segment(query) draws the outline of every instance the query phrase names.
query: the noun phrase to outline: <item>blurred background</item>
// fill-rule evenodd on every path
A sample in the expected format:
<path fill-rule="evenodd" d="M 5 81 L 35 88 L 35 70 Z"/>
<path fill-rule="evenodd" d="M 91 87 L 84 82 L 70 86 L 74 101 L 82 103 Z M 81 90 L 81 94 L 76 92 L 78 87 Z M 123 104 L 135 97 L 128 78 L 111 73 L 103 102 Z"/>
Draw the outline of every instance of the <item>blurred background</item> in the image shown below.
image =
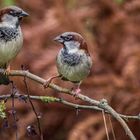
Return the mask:
<path fill-rule="evenodd" d="M 31 72 L 46 79 L 57 74 L 57 71 L 55 61 L 57 53 L 62 46 L 53 42 L 53 38 L 59 34 L 66 31 L 72 31 L 80 33 L 87 40 L 88 47 L 93 60 L 93 67 L 90 75 L 83 83 L 81 87 L 82 93 L 97 100 L 104 98 L 108 100 L 109 104 L 117 111 L 122 114 L 137 115 L 140 111 L 140 0 L 59 0 L 0 0 L 0 6 L 2 7 L 6 5 L 18 5 L 31 15 L 22 21 L 22 27 L 24 34 L 24 46 L 20 53 L 11 65 L 13 69 L 21 69 L 22 64 L 26 66 Z M 106 135 L 102 116 L 101 112 L 86 110 L 79 110 L 78 115 L 76 110 L 58 103 L 48 104 L 44 104 L 38 101 L 33 101 L 34 104 L 37 111 L 42 114 L 41 125 L 44 137 L 44 140 L 106 140 Z M 18 119 L 19 140 L 39 140 L 39 136 L 29 136 L 26 132 L 26 127 L 29 125 L 37 126 L 36 118 L 29 104 L 16 100 L 16 108 Z M 44 90 L 43 87 L 32 81 L 28 80 L 29 89 L 31 95 L 45 95 L 63 98 L 71 102 L 82 104 L 86 104 L 67 95 L 57 93 L 56 91 L 49 89 Z M 2 126 L 3 120 L 0 121 L 0 140 L 15 140 L 15 130 L 13 126 L 13 118 L 8 112 L 11 108 L 11 102 L 9 99 L 6 104 L 7 106 L 7 111 L 9 127 L 5 129 Z M 111 118 L 117 140 L 128 140 L 128 138 L 123 130 L 117 121 Z M 136 120 L 131 120 L 127 123 L 138 140 L 140 139 L 140 121 Z M 23 83 L 23 78 L 15 77 L 17 78 L 12 78 L 17 88 L 21 94 L 25 94 L 25 87 Z M 70 88 L 74 86 L 69 82 L 59 80 L 55 80 L 54 83 L 64 87 Z M 9 94 L 11 91 L 11 86 L 0 86 L 0 94 Z M 109 116 L 106 114 L 107 125 L 111 140 L 112 138 L 111 126 L 109 122 Z"/>

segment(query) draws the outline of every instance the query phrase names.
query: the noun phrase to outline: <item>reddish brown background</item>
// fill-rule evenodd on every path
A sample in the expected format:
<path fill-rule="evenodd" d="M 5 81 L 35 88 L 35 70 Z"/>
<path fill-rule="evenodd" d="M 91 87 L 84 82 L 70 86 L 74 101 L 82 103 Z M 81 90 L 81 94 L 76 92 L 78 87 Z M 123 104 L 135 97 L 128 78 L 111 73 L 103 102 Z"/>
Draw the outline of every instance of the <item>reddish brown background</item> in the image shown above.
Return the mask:
<path fill-rule="evenodd" d="M 121 113 L 126 114 L 137 115 L 140 111 L 140 32 L 140 0 L 125 0 L 121 3 L 117 3 L 117 0 L 38 0 L 17 0 L 16 4 L 21 7 L 30 14 L 30 17 L 23 21 L 22 26 L 24 34 L 24 46 L 17 58 L 12 63 L 12 69 L 20 69 L 21 64 L 28 66 L 30 71 L 46 79 L 53 75 L 57 74 L 55 62 L 56 55 L 62 46 L 55 44 L 52 40 L 57 34 L 67 31 L 74 31 L 82 34 L 86 40 L 93 60 L 93 67 L 90 75 L 81 86 L 83 94 L 98 100 L 105 98 L 114 109 Z M 42 113 L 41 125 L 43 130 L 44 140 L 106 140 L 106 135 L 102 115 L 101 113 L 94 111 L 89 111 L 81 110 L 76 116 L 76 110 L 57 103 L 49 104 L 44 104 L 40 102 L 34 102 L 37 111 Z M 38 137 L 29 137 L 26 133 L 26 127 L 30 124 L 36 125 L 36 119 L 30 105 L 22 102 L 16 101 L 16 106 L 18 118 L 19 132 L 20 140 L 29 140 L 31 139 L 38 140 Z M 84 103 L 79 100 L 77 100 L 67 95 L 61 94 L 49 89 L 44 90 L 43 87 L 34 82 L 27 80 L 30 88 L 30 94 L 35 95 L 48 95 L 58 97 L 62 97 L 69 101 L 77 103 Z M 0 128 L 0 140 L 15 140 L 15 134 L 12 125 L 12 116 L 9 115 L 10 127 L 7 129 Z M 117 140 L 128 140 L 128 137 L 126 136 L 124 131 L 116 121 L 112 118 L 112 122 Z M 140 121 L 131 120 L 127 123 L 138 140 L 140 139 Z M 25 88 L 23 82 L 23 78 L 15 78 L 13 79 L 21 94 L 25 94 Z M 10 91 L 10 86 L 0 86 L 0 94 L 8 94 Z M 54 82 L 65 87 L 71 88 L 73 86 L 71 83 L 58 80 Z M 112 135 L 108 115 L 106 115 L 108 127 L 111 139 Z M 11 107 L 11 102 L 7 101 L 7 112 Z"/>

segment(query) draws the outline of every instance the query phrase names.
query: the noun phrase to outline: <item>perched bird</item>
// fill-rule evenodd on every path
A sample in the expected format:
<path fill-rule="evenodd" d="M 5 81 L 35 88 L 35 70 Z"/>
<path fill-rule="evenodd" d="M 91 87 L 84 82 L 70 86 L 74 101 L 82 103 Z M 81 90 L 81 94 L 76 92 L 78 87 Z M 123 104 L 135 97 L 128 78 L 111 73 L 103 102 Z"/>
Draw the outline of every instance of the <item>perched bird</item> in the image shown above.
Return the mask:
<path fill-rule="evenodd" d="M 10 7 L 6 7 L 0 10 L 0 67 L 1 69 L 5 69 L 5 73 L 2 74 L 1 72 L 0 77 L 0 84 L 5 84 L 5 85 L 9 84 L 9 80 L 7 75 L 5 74 L 9 72 L 10 68 L 9 64 L 11 60 L 12 60 L 16 57 L 20 50 L 23 44 L 23 39 L 22 32 L 20 26 L 20 22 L 24 16 L 25 17 L 29 15 L 28 14 L 20 8 L 15 6 L 8 6 Z"/>
<path fill-rule="evenodd" d="M 88 51 L 87 46 L 87 45 L 84 39 L 80 34 L 73 32 L 65 32 L 58 36 L 54 39 L 55 41 L 60 43 L 64 46 L 63 47 L 59 52 L 57 56 L 57 66 L 58 72 L 62 78 L 62 79 L 70 81 L 74 83 L 78 83 L 78 86 L 76 90 L 75 91 L 76 93 L 80 92 L 80 85 L 83 80 L 89 75 L 92 65 L 92 60 Z"/>

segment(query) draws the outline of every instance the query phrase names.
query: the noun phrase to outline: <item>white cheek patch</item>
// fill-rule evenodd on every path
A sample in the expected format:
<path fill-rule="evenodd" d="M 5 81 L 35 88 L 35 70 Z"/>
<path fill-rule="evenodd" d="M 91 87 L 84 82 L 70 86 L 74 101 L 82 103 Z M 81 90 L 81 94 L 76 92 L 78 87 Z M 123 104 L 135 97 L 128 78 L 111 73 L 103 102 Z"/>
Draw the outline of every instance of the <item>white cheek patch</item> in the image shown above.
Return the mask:
<path fill-rule="evenodd" d="M 69 50 L 69 53 L 75 53 L 79 50 L 76 48 Z"/>
<path fill-rule="evenodd" d="M 64 43 L 67 49 L 68 50 L 72 51 L 73 48 L 74 50 L 77 49 L 75 50 L 79 49 L 80 43 L 77 41 L 65 41 Z"/>
<path fill-rule="evenodd" d="M 2 18 L 2 24 L 1 22 L 0 26 L 4 26 L 13 27 L 14 28 L 15 27 L 17 22 L 18 22 L 18 18 L 16 17 L 10 16 L 12 15 L 5 14 Z"/>

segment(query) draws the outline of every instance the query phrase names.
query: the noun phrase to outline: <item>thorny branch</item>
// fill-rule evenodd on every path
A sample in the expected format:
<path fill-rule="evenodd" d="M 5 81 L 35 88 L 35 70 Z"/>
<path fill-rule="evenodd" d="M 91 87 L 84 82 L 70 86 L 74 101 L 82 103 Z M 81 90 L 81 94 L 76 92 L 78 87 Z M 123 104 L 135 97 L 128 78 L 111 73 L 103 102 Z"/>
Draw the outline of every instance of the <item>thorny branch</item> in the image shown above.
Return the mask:
<path fill-rule="evenodd" d="M 67 105 L 77 108 L 77 107 L 85 109 L 90 109 L 102 111 L 103 110 L 109 114 L 110 114 L 118 121 L 125 131 L 127 136 L 132 140 L 136 140 L 135 136 L 133 134 L 129 128 L 125 121 L 127 119 L 140 119 L 140 116 L 129 116 L 120 114 L 115 111 L 112 107 L 108 105 L 107 101 L 104 99 L 103 99 L 100 101 L 95 100 L 88 97 L 84 95 L 80 94 L 79 93 L 76 97 L 90 104 L 90 106 L 84 106 L 71 103 L 61 99 L 56 98 L 52 98 L 52 102 L 59 102 L 64 104 Z M 23 76 L 28 78 L 42 85 L 46 82 L 46 80 L 38 76 L 33 74 L 28 71 L 16 70 L 12 70 L 9 74 L 9 76 Z M 60 92 L 74 96 L 75 94 L 75 93 L 68 89 L 60 87 L 60 86 L 50 83 L 48 87 L 49 87 L 59 92 Z M 46 96 L 30 96 L 30 98 L 35 99 L 39 99 L 43 101 L 45 101 L 46 98 L 47 100 Z M 7 96 L 5 95 L 4 95 L 5 97 Z M 1 99 L 2 97 L 2 96 L 0 97 Z M 1 72 L 3 72 L 2 70 Z"/>

